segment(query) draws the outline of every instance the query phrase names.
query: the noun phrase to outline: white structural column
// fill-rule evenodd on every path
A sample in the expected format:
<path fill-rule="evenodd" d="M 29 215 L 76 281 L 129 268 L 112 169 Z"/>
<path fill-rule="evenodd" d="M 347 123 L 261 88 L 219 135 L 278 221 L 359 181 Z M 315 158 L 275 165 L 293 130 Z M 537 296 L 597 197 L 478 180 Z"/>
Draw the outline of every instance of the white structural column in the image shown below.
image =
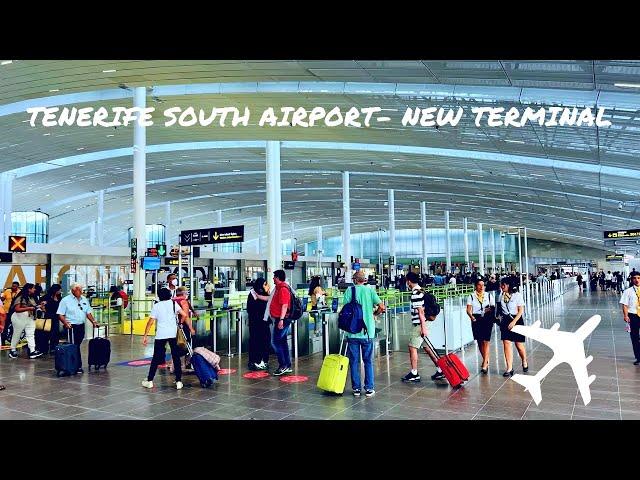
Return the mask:
<path fill-rule="evenodd" d="M 505 242 L 506 234 L 502 231 L 500 232 L 501 240 L 501 270 L 503 273 L 506 269 L 505 256 Z"/>
<path fill-rule="evenodd" d="M 464 245 L 465 267 L 465 273 L 471 270 L 469 255 L 468 231 L 468 221 L 467 217 L 463 217 L 463 241 Z"/>
<path fill-rule="evenodd" d="M 527 233 L 527 229 L 528 228 L 524 227 L 524 253 L 525 263 L 524 267 L 526 275 L 527 275 L 527 280 L 529 277 L 529 267 L 528 248 Z"/>
<path fill-rule="evenodd" d="M 359 257 L 361 261 L 364 257 L 364 235 L 362 232 L 359 237 L 360 243 L 360 253 Z"/>
<path fill-rule="evenodd" d="M 518 226 L 518 261 L 519 263 L 518 272 L 520 280 L 520 291 L 522 291 L 522 284 L 523 286 L 522 277 L 523 270 L 522 265 L 522 255 L 521 234 L 521 230 Z"/>
<path fill-rule="evenodd" d="M 445 222 L 445 248 L 446 268 L 446 272 L 452 272 L 451 261 L 451 250 L 450 227 L 450 218 L 449 211 L 447 210 L 443 213 L 445 214 L 444 218 Z"/>
<path fill-rule="evenodd" d="M 495 275 L 496 267 L 496 260 L 495 255 L 496 257 L 495 246 L 495 239 L 494 237 L 495 233 L 494 228 L 490 228 L 490 241 L 491 259 L 492 257 L 491 266 L 491 273 Z"/>
<path fill-rule="evenodd" d="M 295 224 L 294 222 L 290 222 L 290 233 L 291 251 L 297 251 L 297 248 L 295 236 Z"/>
<path fill-rule="evenodd" d="M 318 252 L 323 251 L 323 230 L 322 226 L 318 226 L 317 229 L 317 244 L 316 251 Z"/>
<path fill-rule="evenodd" d="M 11 219 L 13 191 L 13 181 L 16 175 L 9 173 L 2 173 L 0 179 L 0 183 L 2 190 L 0 193 L 0 227 L 1 231 L 0 240 L 2 243 L 0 246 L 0 251 L 4 251 L 8 250 L 8 238 L 12 233 L 12 224 Z"/>
<path fill-rule="evenodd" d="M 428 273 L 428 265 L 427 242 L 427 232 L 426 209 L 426 202 L 422 201 L 421 204 L 421 273 Z"/>
<path fill-rule="evenodd" d="M 485 275 L 485 260 L 484 256 L 483 235 L 483 226 L 482 222 L 477 224 L 478 232 L 478 240 L 479 262 L 479 271 L 480 275 Z"/>
<path fill-rule="evenodd" d="M 267 246 L 268 250 L 267 261 L 267 272 L 271 274 L 282 267 L 282 255 L 281 232 L 280 224 L 281 220 L 280 168 L 280 141 L 267 141 L 266 152 L 266 176 L 267 210 Z M 267 281 L 271 281 L 272 275 L 268 275 Z"/>
<path fill-rule="evenodd" d="M 96 227 L 96 233 L 97 245 L 101 247 L 104 245 L 104 190 L 99 190 L 97 197 L 97 219 L 95 229 Z"/>
<path fill-rule="evenodd" d="M 397 265 L 396 253 L 395 242 L 395 221 L 394 190 L 390 189 L 388 192 L 389 225 L 389 237 L 388 241 L 389 247 L 389 255 L 394 258 L 394 266 L 389 265 L 390 274 L 393 281 L 395 277 L 395 265 Z"/>
<path fill-rule="evenodd" d="M 146 128 L 138 121 L 134 121 L 134 127 L 133 152 L 134 156 L 133 175 L 134 221 L 134 229 L 137 242 L 137 255 L 139 260 L 143 257 L 146 247 Z M 145 271 L 138 265 L 137 272 L 134 276 L 134 287 L 133 294 L 134 304 L 133 309 L 138 312 L 142 319 L 145 314 Z M 134 92 L 134 106 L 141 111 L 146 107 L 146 87 L 135 87 Z"/>
<path fill-rule="evenodd" d="M 342 175 L 343 185 L 343 259 L 345 263 L 345 282 L 349 284 L 352 280 L 352 265 L 350 260 L 351 254 L 351 248 L 350 239 L 351 235 L 350 230 L 350 202 L 349 179 L 349 172 L 345 171 Z"/>
<path fill-rule="evenodd" d="M 217 210 L 217 225 L 218 227 L 222 226 L 222 212 L 221 210 Z"/>
<path fill-rule="evenodd" d="M 171 202 L 167 201 L 165 204 L 165 243 L 167 244 L 167 248 L 170 249 L 173 243 L 172 239 L 171 220 Z"/>
<path fill-rule="evenodd" d="M 97 221 L 92 221 L 90 224 L 90 244 L 91 246 L 95 246 L 96 242 L 96 227 Z"/>
<path fill-rule="evenodd" d="M 261 246 L 262 241 L 263 229 L 262 216 L 258 216 L 258 235 L 256 245 L 256 252 L 257 254 L 261 254 L 262 250 L 262 244 Z"/>

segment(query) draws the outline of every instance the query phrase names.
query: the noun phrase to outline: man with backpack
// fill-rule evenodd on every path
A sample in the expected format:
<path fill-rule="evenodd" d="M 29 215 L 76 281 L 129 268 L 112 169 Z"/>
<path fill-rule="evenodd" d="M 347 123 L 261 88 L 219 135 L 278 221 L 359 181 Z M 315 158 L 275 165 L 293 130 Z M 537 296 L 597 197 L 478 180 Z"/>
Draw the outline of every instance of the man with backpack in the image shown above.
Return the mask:
<path fill-rule="evenodd" d="M 366 279 L 364 273 L 360 270 L 353 274 L 354 287 L 350 287 L 345 290 L 344 297 L 344 305 L 350 304 L 355 289 L 355 299 L 358 305 L 362 310 L 362 318 L 364 322 L 364 328 L 356 333 L 346 333 L 348 349 L 347 354 L 349 362 L 353 393 L 358 398 L 361 394 L 360 358 L 361 352 L 365 374 L 365 396 L 370 397 L 375 394 L 374 383 L 373 356 L 374 351 L 373 340 L 375 333 L 375 322 L 374 315 L 383 313 L 385 308 L 383 302 L 374 290 L 365 286 Z"/>
<path fill-rule="evenodd" d="M 291 321 L 288 310 L 290 309 L 294 295 L 286 282 L 286 275 L 284 270 L 275 270 L 273 278 L 275 285 L 275 290 L 269 302 L 269 308 L 268 306 L 270 320 L 273 324 L 272 344 L 278 358 L 279 366 L 273 373 L 274 376 L 280 376 L 288 373 L 292 373 L 290 354 L 287 338 L 290 329 Z"/>
<path fill-rule="evenodd" d="M 440 308 L 434 296 L 427 292 L 423 291 L 419 283 L 419 278 L 417 274 L 413 272 L 408 272 L 406 279 L 407 285 L 412 292 L 411 301 L 411 310 L 413 329 L 412 335 L 409 342 L 409 352 L 411 367 L 411 371 L 401 379 L 402 381 L 409 382 L 420 382 L 421 378 L 418 372 L 418 350 L 421 346 L 434 363 L 438 362 L 434 352 L 425 344 L 424 339 L 428 334 L 426 321 L 433 321 L 440 312 Z M 444 378 L 444 374 L 438 366 L 436 373 L 430 377 L 433 381 Z"/>

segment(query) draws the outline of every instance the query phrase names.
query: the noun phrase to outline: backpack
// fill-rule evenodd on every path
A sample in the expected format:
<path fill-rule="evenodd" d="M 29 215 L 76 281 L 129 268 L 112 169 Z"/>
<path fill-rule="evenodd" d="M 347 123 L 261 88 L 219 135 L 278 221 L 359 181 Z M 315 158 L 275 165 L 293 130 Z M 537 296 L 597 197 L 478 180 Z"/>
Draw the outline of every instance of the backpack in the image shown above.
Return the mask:
<path fill-rule="evenodd" d="M 119 294 L 123 301 L 123 308 L 125 308 L 126 309 L 128 305 L 128 297 L 127 293 L 120 289 Z"/>
<path fill-rule="evenodd" d="M 430 316 L 438 317 L 436 316 L 441 312 L 441 308 L 436 299 L 433 295 L 427 292 L 424 292 L 424 310 L 426 319 L 430 321 Z"/>
<path fill-rule="evenodd" d="M 351 301 L 343 306 L 338 318 L 338 327 L 345 332 L 355 334 L 359 333 L 364 329 L 366 335 L 368 336 L 367 328 L 364 319 L 362 306 L 356 301 L 356 290 L 355 286 L 352 286 L 352 297 Z"/>
<path fill-rule="evenodd" d="M 291 287 L 287 285 L 291 295 L 291 302 L 290 311 L 288 317 L 291 320 L 297 320 L 302 317 L 303 311 L 301 300 L 297 297 Z"/>

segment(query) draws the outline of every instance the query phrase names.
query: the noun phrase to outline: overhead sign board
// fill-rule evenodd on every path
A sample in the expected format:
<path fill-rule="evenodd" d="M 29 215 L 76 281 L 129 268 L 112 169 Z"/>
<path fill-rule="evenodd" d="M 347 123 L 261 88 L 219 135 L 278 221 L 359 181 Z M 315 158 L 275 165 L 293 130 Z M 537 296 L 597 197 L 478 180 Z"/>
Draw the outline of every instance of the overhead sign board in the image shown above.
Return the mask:
<path fill-rule="evenodd" d="M 616 261 L 624 261 L 624 255 L 622 254 L 609 254 L 607 255 L 606 256 L 606 261 L 611 261 L 609 262 Z"/>
<path fill-rule="evenodd" d="M 24 236 L 15 236 L 11 235 L 9 238 L 9 251 L 12 252 L 26 253 L 27 249 L 27 238 Z"/>
<path fill-rule="evenodd" d="M 142 268 L 145 270 L 150 270 L 154 271 L 160 269 L 160 258 L 156 256 L 148 256 L 142 258 Z"/>
<path fill-rule="evenodd" d="M 179 259 L 177 258 L 165 257 L 165 265 L 170 266 L 178 266 L 179 264 Z M 184 266 L 189 265 L 189 258 L 187 257 L 183 257 L 182 260 L 182 265 Z"/>
<path fill-rule="evenodd" d="M 12 263 L 13 259 L 13 254 L 11 253 L 0 252 L 0 263 Z"/>
<path fill-rule="evenodd" d="M 239 226 L 234 226 L 214 228 L 181 231 L 180 240 L 181 245 L 201 245 L 227 243 L 240 242 L 244 242 L 244 225 Z"/>
<path fill-rule="evenodd" d="M 604 231 L 604 239 L 629 238 L 640 238 L 640 229 L 632 229 L 630 230 Z"/>
<path fill-rule="evenodd" d="M 167 252 L 166 244 L 156 244 L 156 248 L 157 254 L 159 257 L 165 257 Z"/>
<path fill-rule="evenodd" d="M 357 271 L 361 269 L 361 264 L 359 263 L 353 263 L 352 265 L 352 269 L 355 271 Z"/>

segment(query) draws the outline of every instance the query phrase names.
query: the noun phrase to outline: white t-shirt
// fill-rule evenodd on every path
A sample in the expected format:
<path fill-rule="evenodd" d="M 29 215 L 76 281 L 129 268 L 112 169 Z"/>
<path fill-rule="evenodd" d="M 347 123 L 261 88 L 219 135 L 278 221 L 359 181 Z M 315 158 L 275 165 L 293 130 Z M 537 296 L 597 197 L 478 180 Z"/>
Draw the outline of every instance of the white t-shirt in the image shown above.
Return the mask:
<path fill-rule="evenodd" d="M 455 277 L 451 277 L 449 281 L 449 285 L 450 284 L 454 286 L 456 285 L 456 279 Z"/>
<path fill-rule="evenodd" d="M 619 303 L 628 306 L 628 313 L 638 314 L 638 305 L 637 296 L 635 290 L 636 287 L 632 287 L 628 288 L 624 291 L 622 295 Z"/>
<path fill-rule="evenodd" d="M 516 292 L 512 294 L 508 303 L 504 302 L 503 294 L 500 292 L 499 300 L 503 312 L 507 312 L 514 317 L 517 314 L 518 306 L 524 306 L 525 305 L 523 297 L 521 292 Z"/>
<path fill-rule="evenodd" d="M 210 293 L 212 293 L 214 290 L 214 284 L 213 284 L 209 282 L 207 284 L 206 282 L 204 289 L 205 287 L 205 292 Z"/>
<path fill-rule="evenodd" d="M 605 280 L 608 281 L 612 280 L 612 274 L 608 273 L 605 276 Z"/>
<path fill-rule="evenodd" d="M 176 315 L 182 313 L 182 311 L 176 303 L 174 313 L 174 304 L 173 300 L 165 300 L 153 305 L 150 317 L 156 319 L 156 332 L 155 339 L 157 340 L 175 338 L 177 333 L 177 320 Z"/>

